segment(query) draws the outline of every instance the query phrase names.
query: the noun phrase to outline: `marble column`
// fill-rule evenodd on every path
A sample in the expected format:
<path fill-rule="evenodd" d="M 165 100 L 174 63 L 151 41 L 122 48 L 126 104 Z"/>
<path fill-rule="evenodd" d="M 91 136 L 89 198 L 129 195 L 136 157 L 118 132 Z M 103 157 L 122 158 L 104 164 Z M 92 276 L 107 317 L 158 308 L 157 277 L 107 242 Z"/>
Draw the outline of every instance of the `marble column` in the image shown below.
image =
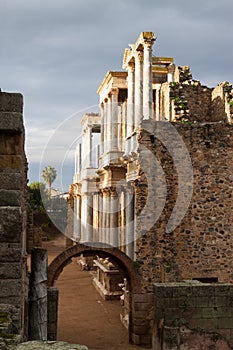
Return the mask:
<path fill-rule="evenodd" d="M 135 91 L 135 64 L 133 63 L 129 63 L 128 68 L 128 76 L 127 80 L 128 84 L 128 92 L 127 111 L 127 137 L 129 137 L 133 131 L 134 129 L 134 111 Z"/>
<path fill-rule="evenodd" d="M 119 243 L 118 238 L 118 213 L 119 209 L 118 200 L 118 194 L 115 188 L 111 188 L 110 193 L 110 239 L 109 243 L 114 247 L 118 247 Z"/>
<path fill-rule="evenodd" d="M 108 131 L 107 127 L 108 123 L 108 100 L 106 97 L 104 100 L 104 107 L 103 105 L 104 109 L 103 111 L 104 119 L 104 130 L 103 143 L 104 141 L 103 148 L 105 154 L 108 150 Z"/>
<path fill-rule="evenodd" d="M 111 205 L 111 201 L 110 192 L 108 188 L 107 192 L 106 203 L 106 238 L 105 242 L 108 244 L 110 244 L 110 217 Z"/>
<path fill-rule="evenodd" d="M 101 155 L 105 152 L 104 147 L 104 127 L 105 129 L 104 121 L 105 123 L 104 118 L 104 103 L 101 103 L 100 105 L 101 121 L 101 138 L 100 151 L 100 155 Z"/>
<path fill-rule="evenodd" d="M 152 78 L 152 48 L 153 42 L 149 41 L 144 43 L 144 52 L 143 73 L 143 119 L 148 119 L 152 118 L 152 103 L 153 99 Z"/>
<path fill-rule="evenodd" d="M 99 214 L 98 231 L 98 242 L 103 242 L 102 231 L 103 233 L 103 195 L 101 190 L 99 193 Z"/>
<path fill-rule="evenodd" d="M 85 194 L 82 194 L 81 207 L 81 240 L 80 240 L 82 243 L 87 241 L 86 236 L 87 216 L 87 212 L 86 214 L 87 208 L 87 204 L 86 206 L 87 199 Z"/>
<path fill-rule="evenodd" d="M 143 112 L 143 52 L 138 50 L 135 54 L 135 128 L 138 128 L 142 120 Z"/>
<path fill-rule="evenodd" d="M 75 157 L 75 174 L 78 173 L 80 173 L 81 169 L 81 164 L 82 160 L 81 157 L 82 159 L 81 154 L 81 144 L 78 144 L 76 148 Z"/>
<path fill-rule="evenodd" d="M 169 83 L 174 81 L 175 66 L 174 64 L 170 64 L 168 67 L 167 81 L 169 82 Z"/>
<path fill-rule="evenodd" d="M 87 127 L 85 136 L 86 138 L 86 143 L 87 147 L 86 151 L 84 148 L 84 150 L 86 157 L 86 166 L 87 168 L 91 168 L 93 167 L 92 162 L 92 132 L 91 127 Z"/>
<path fill-rule="evenodd" d="M 101 155 L 100 151 L 101 145 L 97 145 L 96 148 L 96 162 L 95 167 L 98 168 L 99 168 L 99 163 L 100 153 Z"/>
<path fill-rule="evenodd" d="M 135 243 L 134 241 L 135 237 L 134 232 L 135 227 L 134 218 L 134 193 L 132 188 L 128 188 L 126 194 L 126 208 L 125 212 L 126 218 L 126 254 L 132 259 L 134 259 L 134 247 Z"/>
<path fill-rule="evenodd" d="M 75 242 L 79 242 L 81 238 L 81 197 L 78 195 L 77 195 L 74 202 L 74 236 Z"/>
<path fill-rule="evenodd" d="M 103 243 L 107 243 L 108 235 L 108 216 L 109 212 L 108 203 L 108 192 L 105 188 L 102 193 L 103 193 L 103 209 L 102 232 L 102 241 Z"/>
<path fill-rule="evenodd" d="M 108 153 L 110 151 L 112 147 L 111 148 L 112 138 L 112 106 L 111 97 L 110 93 L 108 97 L 107 108 L 107 141 L 107 149 Z"/>
<path fill-rule="evenodd" d="M 87 212 L 86 210 L 87 215 L 86 220 L 87 220 L 86 233 L 86 241 L 88 242 L 92 242 L 93 240 L 93 194 L 87 194 L 86 204 L 87 206 Z"/>
<path fill-rule="evenodd" d="M 118 96 L 119 90 L 118 88 L 114 88 L 112 89 L 111 90 L 111 103 L 112 107 L 111 126 L 112 133 L 111 136 L 111 150 L 116 151 L 118 150 Z"/>

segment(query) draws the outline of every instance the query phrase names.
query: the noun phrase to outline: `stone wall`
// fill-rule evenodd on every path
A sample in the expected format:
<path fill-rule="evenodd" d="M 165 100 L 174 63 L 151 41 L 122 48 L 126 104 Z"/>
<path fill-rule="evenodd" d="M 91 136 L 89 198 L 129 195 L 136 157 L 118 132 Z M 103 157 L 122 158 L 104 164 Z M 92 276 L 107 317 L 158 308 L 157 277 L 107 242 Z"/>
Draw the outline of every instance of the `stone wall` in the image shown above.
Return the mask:
<path fill-rule="evenodd" d="M 211 115 L 211 97 L 212 89 L 202 85 L 196 81 L 191 81 L 191 82 L 179 84 L 177 83 L 170 83 L 170 96 L 174 103 L 173 121 L 179 121 L 183 120 L 193 122 L 207 122 L 212 120 Z M 223 114 L 219 114 L 220 119 L 223 120 L 222 115 Z"/>
<path fill-rule="evenodd" d="M 26 199 L 27 193 L 26 189 L 27 183 L 27 165 L 24 148 L 23 103 L 23 96 L 19 94 L 0 92 L 0 337 L 12 337 L 17 334 L 23 336 L 27 336 L 27 295 L 26 250 L 26 224 L 27 212 Z"/>
<path fill-rule="evenodd" d="M 191 158 L 193 174 L 193 192 L 190 204 L 186 202 L 185 198 L 179 198 L 178 208 L 187 207 L 187 211 L 181 222 L 170 233 L 167 229 L 168 222 L 176 203 L 181 183 L 185 181 L 187 186 L 192 185 L 192 179 L 178 178 L 177 169 L 184 167 L 184 159 L 182 152 L 175 162 L 170 152 L 181 145 L 175 144 L 174 135 L 165 128 L 165 135 L 170 145 L 169 151 L 158 138 L 156 123 L 152 123 L 152 128 L 149 132 L 145 130 L 140 133 L 139 163 L 141 167 L 140 180 L 136 180 L 135 187 L 137 220 L 136 229 L 138 238 L 137 242 L 138 248 L 137 259 L 145 290 L 151 292 L 153 282 L 166 282 L 181 281 L 185 279 L 212 279 L 221 282 L 233 282 L 231 251 L 233 247 L 232 232 L 232 206 L 233 134 L 233 125 L 225 124 L 221 123 L 191 124 L 174 123 L 173 126 L 182 137 Z M 148 194 L 156 200 L 156 206 L 149 205 L 143 214 L 143 209 L 148 201 Z M 153 164 L 153 158 L 159 161 Z M 147 151 L 151 156 L 146 156 Z M 165 189 L 167 192 L 164 199 Z"/>
<path fill-rule="evenodd" d="M 166 82 L 161 84 L 156 102 L 157 106 L 155 109 L 157 114 L 156 116 L 156 120 L 163 120 L 189 122 L 215 122 L 220 121 L 232 123 L 233 117 L 233 92 L 232 85 L 228 82 L 220 83 L 216 88 L 212 88 L 201 85 L 200 81 L 194 80 L 192 78 L 192 74 L 188 66 L 176 67 L 173 82 Z"/>
<path fill-rule="evenodd" d="M 232 319 L 233 307 L 232 301 L 233 295 L 233 284 L 208 284 L 204 285 L 190 282 L 184 283 L 154 284 L 155 300 L 155 305 L 153 339 L 153 350 L 161 350 L 178 349 L 182 350 L 189 349 L 213 349 L 229 350 L 233 348 L 233 323 Z"/>
<path fill-rule="evenodd" d="M 220 120 L 227 121 L 231 123 L 232 122 L 233 114 L 233 97 L 232 86 L 230 83 L 226 82 L 224 83 L 220 83 L 217 87 L 213 89 L 212 93 L 211 112 L 212 117 L 212 121 L 216 121 Z"/>

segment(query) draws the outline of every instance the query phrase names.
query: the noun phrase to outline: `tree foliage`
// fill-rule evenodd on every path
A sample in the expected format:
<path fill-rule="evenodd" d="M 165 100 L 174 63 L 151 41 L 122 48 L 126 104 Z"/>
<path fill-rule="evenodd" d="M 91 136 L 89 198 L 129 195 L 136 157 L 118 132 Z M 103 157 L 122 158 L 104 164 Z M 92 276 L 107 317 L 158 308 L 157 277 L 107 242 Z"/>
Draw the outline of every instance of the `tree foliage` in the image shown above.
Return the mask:
<path fill-rule="evenodd" d="M 47 191 L 45 185 L 41 182 L 32 182 L 32 183 L 28 185 L 29 199 L 29 203 L 32 210 L 37 210 L 41 212 L 44 212 L 45 210 L 43 201 L 46 200 L 48 196 Z"/>
<path fill-rule="evenodd" d="M 49 165 L 50 166 L 45 167 L 42 172 L 42 177 L 44 181 L 47 185 L 51 193 L 51 186 L 52 184 L 55 180 L 57 176 L 57 172 L 55 168 Z"/>

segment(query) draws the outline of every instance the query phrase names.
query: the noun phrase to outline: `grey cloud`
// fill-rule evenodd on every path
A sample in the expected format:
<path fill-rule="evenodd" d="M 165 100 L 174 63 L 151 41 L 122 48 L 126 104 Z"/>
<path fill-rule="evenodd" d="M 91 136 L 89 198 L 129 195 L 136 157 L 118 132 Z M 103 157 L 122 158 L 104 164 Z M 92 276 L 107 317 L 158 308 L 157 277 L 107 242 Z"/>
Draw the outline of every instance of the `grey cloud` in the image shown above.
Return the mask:
<path fill-rule="evenodd" d="M 107 70 L 121 70 L 122 60 L 124 50 L 128 43 L 133 43 L 141 31 L 150 30 L 155 32 L 157 40 L 153 50 L 156 55 L 174 56 L 176 64 L 183 65 L 190 65 L 195 77 L 206 84 L 213 85 L 225 80 L 233 81 L 233 70 L 232 66 L 233 48 L 231 44 L 233 27 L 232 16 L 233 4 L 232 0 L 223 0 L 219 2 L 211 0 L 117 0 L 65 0 L 61 1 L 49 0 L 20 0 L 8 1 L 0 0 L 0 40 L 1 44 L 0 61 L 0 86 L 3 90 L 23 92 L 25 101 L 25 115 L 26 125 L 30 133 L 30 126 L 34 126 L 43 132 L 43 127 L 54 128 L 71 114 L 82 108 L 98 104 L 98 97 L 96 91 Z M 35 155 L 38 159 L 39 150 L 32 145 L 31 150 L 38 153 L 29 157 L 33 160 Z M 28 134 L 29 141 L 34 139 Z"/>

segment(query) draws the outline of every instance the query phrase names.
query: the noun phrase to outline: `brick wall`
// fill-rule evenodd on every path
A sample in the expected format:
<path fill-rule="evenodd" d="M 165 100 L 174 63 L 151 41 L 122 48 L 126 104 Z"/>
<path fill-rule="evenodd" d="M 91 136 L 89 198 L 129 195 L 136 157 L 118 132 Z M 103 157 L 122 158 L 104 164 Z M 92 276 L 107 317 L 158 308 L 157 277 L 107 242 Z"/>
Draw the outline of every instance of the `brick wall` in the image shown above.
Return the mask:
<path fill-rule="evenodd" d="M 17 94 L 0 92 L 0 314 L 5 316 L 0 319 L 0 335 L 8 336 L 9 332 L 14 335 L 19 334 L 24 336 L 27 332 L 27 314 L 26 316 L 27 302 L 26 253 L 26 206 L 27 164 L 24 151 L 24 130 L 22 113 L 23 111 L 23 98 L 21 94 Z M 4 328 L 4 322 L 8 319 L 8 326 Z"/>

